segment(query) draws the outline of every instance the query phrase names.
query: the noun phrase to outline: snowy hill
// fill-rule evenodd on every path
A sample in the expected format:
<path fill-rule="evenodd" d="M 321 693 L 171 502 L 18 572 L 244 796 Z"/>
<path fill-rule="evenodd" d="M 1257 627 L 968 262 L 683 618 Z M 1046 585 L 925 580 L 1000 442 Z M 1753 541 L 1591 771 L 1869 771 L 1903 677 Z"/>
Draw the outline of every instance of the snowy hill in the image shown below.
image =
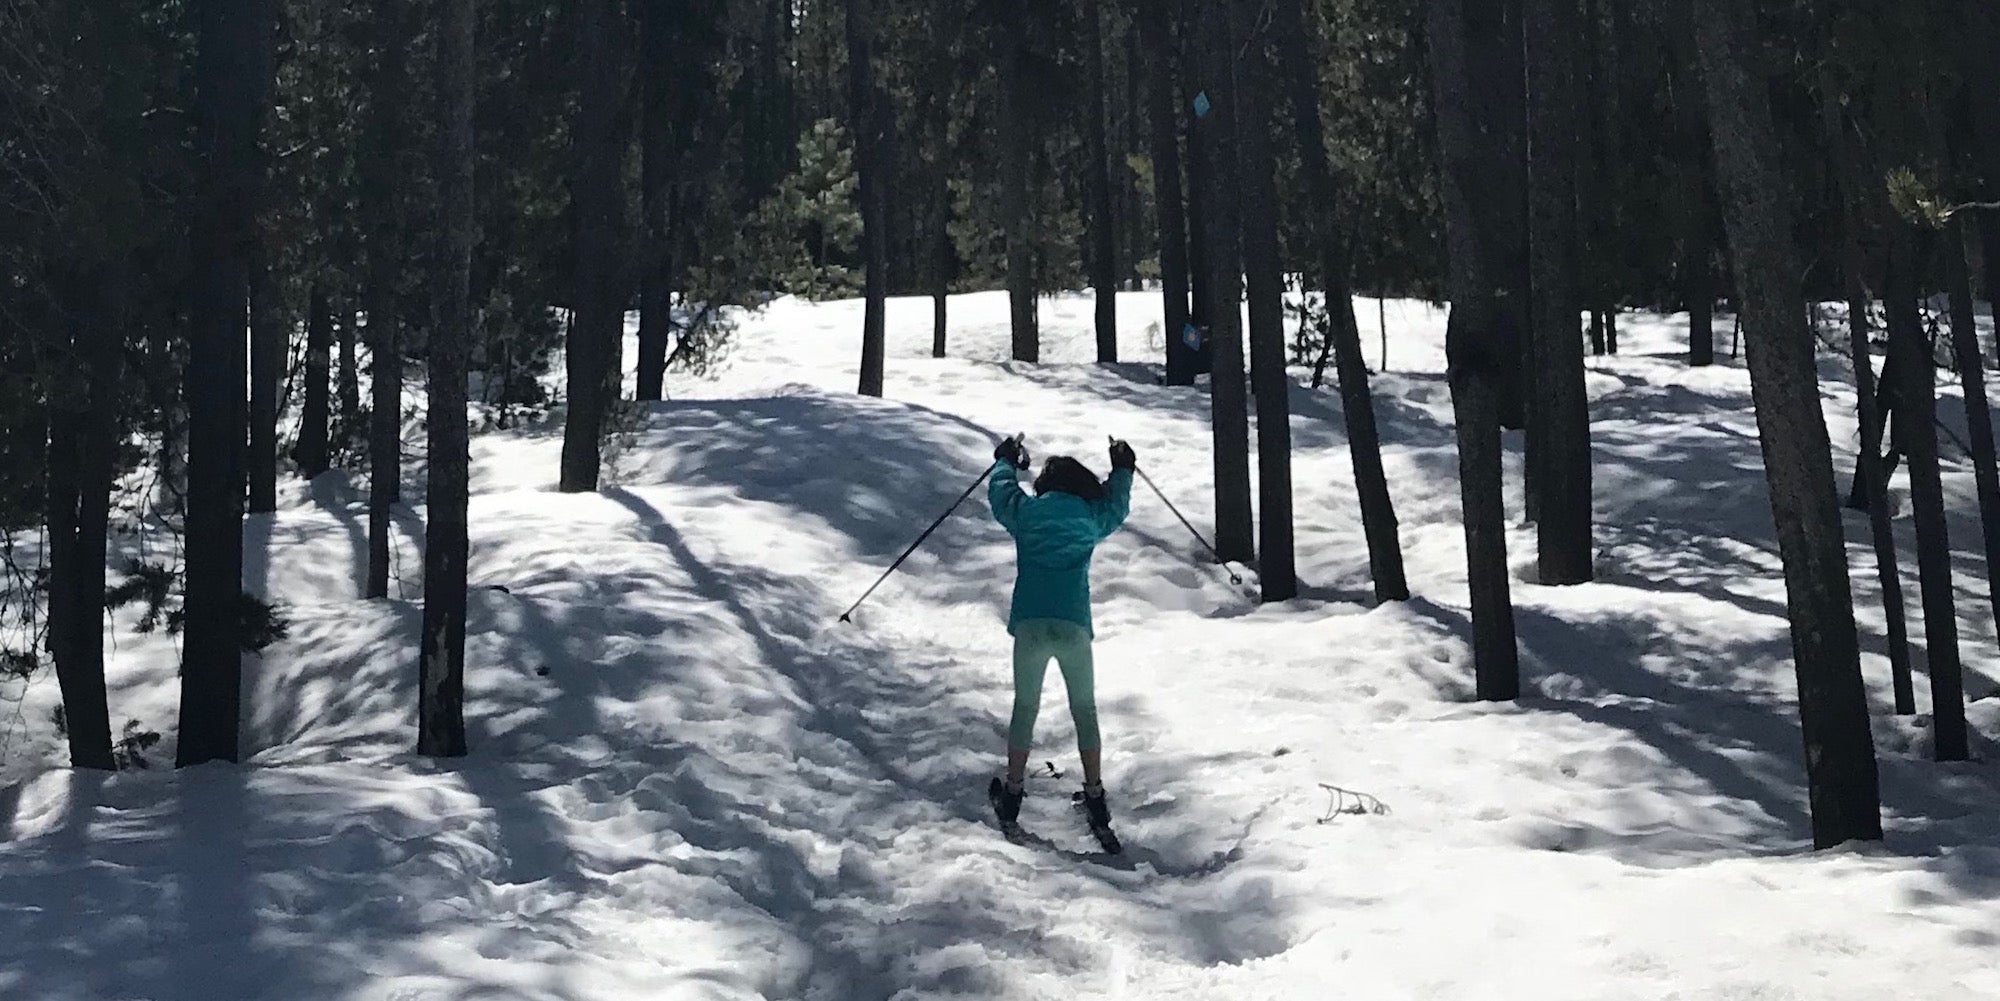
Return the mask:
<path fill-rule="evenodd" d="M 245 766 L 88 776 L 56 769 L 53 736 L 16 723 L 0 815 L 0 998 L 41 999 L 599 999 L 876 998 L 1839 999 L 2000 997 L 2000 790 L 1996 636 L 1986 608 L 1969 473 L 1948 470 L 1976 762 L 1931 765 L 1922 722 L 1891 717 L 1880 608 L 1862 520 L 1848 522 L 1890 839 L 1880 846 L 1810 854 L 1783 594 L 1743 369 L 1687 370 L 1673 319 L 1632 317 L 1620 357 L 1590 361 L 1600 582 L 1562 590 L 1532 585 L 1532 529 L 1510 536 L 1527 697 L 1511 704 L 1472 703 L 1463 551 L 1440 310 L 1389 303 L 1388 370 L 1374 385 L 1414 600 L 1367 608 L 1367 565 L 1335 392 L 1293 389 L 1301 601 L 1264 609 L 1212 565 L 1145 486 L 1094 566 L 1106 775 L 1129 854 L 1115 866 L 1005 842 L 993 828 L 982 786 L 999 768 L 1010 692 L 1004 620 L 1013 553 L 977 493 L 846 626 L 834 620 L 921 528 L 984 471 L 995 438 L 1024 430 L 1037 455 L 1071 453 L 1103 471 L 1105 434 L 1129 438 L 1152 477 L 1206 531 L 1212 490 L 1204 392 L 1155 385 L 1157 297 L 1122 297 L 1123 366 L 1092 366 L 1087 296 L 1043 302 L 1044 364 L 1006 363 L 1006 298 L 996 292 L 953 299 L 951 359 L 929 359 L 929 301 L 891 302 L 887 400 L 854 397 L 860 305 L 781 302 L 746 320 L 723 373 L 678 381 L 622 433 L 603 495 L 555 494 L 559 427 L 474 437 L 468 707 L 473 756 L 444 766 L 413 756 L 416 603 L 353 601 L 366 524 L 360 492 L 332 478 L 293 491 L 277 517 L 251 519 L 249 584 L 291 606 L 291 637 L 248 663 Z M 169 731 L 177 702 L 171 640 L 134 634 L 119 613 L 111 711 Z M 1086 842 L 1067 800 L 1078 779 L 1061 684 L 1049 683 L 1036 756 L 1067 773 L 1031 779 L 1024 822 L 1065 847 Z M 1831 360 L 1824 389 L 1836 446 L 1852 448 L 1852 390 Z M 407 516 L 393 592 L 417 598 L 422 523 Z M 55 702 L 50 678 L 23 705 L 35 721 Z"/>

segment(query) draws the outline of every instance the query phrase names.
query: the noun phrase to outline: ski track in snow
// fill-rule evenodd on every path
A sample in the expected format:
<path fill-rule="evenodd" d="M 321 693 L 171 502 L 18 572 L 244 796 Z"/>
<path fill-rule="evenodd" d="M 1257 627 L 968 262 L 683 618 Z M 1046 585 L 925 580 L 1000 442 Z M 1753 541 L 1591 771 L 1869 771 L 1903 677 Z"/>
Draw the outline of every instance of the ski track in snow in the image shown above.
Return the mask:
<path fill-rule="evenodd" d="M 1024 430 L 1037 457 L 1068 452 L 1103 470 L 1105 434 L 1127 437 L 1171 499 L 1207 531 L 1212 490 L 1205 391 L 1157 386 L 1153 363 L 1093 366 L 1088 295 L 1043 300 L 1044 364 L 1007 363 L 1004 293 L 953 298 L 950 360 L 929 359 L 929 300 L 891 301 L 888 400 L 853 397 L 860 305 L 779 302 L 746 322 L 716 379 L 681 379 L 619 433 L 601 495 L 555 494 L 560 424 L 474 437 L 467 760 L 436 763 L 412 755 L 422 511 L 401 510 L 394 602 L 351 601 L 365 547 L 364 497 L 338 475 L 288 486 L 280 514 L 249 520 L 247 586 L 291 604 L 291 637 L 245 664 L 245 765 L 96 775 L 68 773 L 46 719 L 54 681 L 28 691 L 0 778 L 0 999 L 76 999 L 1132 998 L 1746 999 L 2000 996 L 2000 823 L 1995 820 L 1999 672 L 1968 470 L 1947 470 L 1976 763 L 1931 765 L 1922 722 L 1890 717 L 1881 615 L 1864 519 L 1847 521 L 1890 836 L 1884 844 L 1810 853 L 1784 599 L 1743 369 L 1681 365 L 1682 321 L 1628 316 L 1619 357 L 1590 360 L 1600 581 L 1563 590 L 1533 585 L 1533 528 L 1509 530 L 1526 695 L 1510 705 L 1472 703 L 1463 553 L 1440 310 L 1391 303 L 1390 370 L 1374 386 L 1414 600 L 1373 608 L 1336 393 L 1292 389 L 1301 600 L 1264 609 L 1211 565 L 1145 485 L 1094 567 L 1105 768 L 1127 854 L 1110 865 L 1001 839 L 983 793 L 999 764 L 1010 693 L 1004 618 L 1013 554 L 979 492 L 844 626 L 834 618 L 985 467 L 995 438 Z M 172 730 L 176 647 L 115 614 L 112 716 Z M 1050 682 L 1034 757 L 1066 772 L 1031 780 L 1023 824 L 1065 850 L 1091 844 L 1067 800 L 1077 778 L 1062 684 Z M 1120 298 L 1123 356 L 1156 357 L 1157 296 Z M 1822 366 L 1835 444 L 1852 451 L 1852 389 L 1838 360 Z M 1518 490 L 1519 436 L 1508 435 L 1509 490 Z"/>

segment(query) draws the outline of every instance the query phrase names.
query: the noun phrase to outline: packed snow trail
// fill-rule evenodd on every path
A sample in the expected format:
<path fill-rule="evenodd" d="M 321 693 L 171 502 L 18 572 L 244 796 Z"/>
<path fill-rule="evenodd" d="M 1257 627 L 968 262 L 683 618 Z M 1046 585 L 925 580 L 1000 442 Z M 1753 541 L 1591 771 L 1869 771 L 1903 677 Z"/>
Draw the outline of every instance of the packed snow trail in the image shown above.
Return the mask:
<path fill-rule="evenodd" d="M 1145 490 L 1093 566 L 1106 778 L 1130 859 L 1113 867 L 1002 839 L 984 797 L 1000 765 L 1010 691 L 1004 621 L 1013 550 L 975 496 L 843 625 L 837 616 L 988 461 L 994 439 L 1025 429 L 1038 456 L 1069 452 L 1102 471 L 1105 434 L 1117 434 L 1198 526 L 1211 498 L 1204 392 L 1155 385 L 1156 365 L 1092 366 L 1088 297 L 1044 302 L 1045 364 L 1005 363 L 1005 295 L 954 299 L 953 359 L 928 360 L 928 302 L 892 302 L 888 400 L 852 396 L 858 305 L 781 302 L 746 323 L 728 367 L 713 381 L 681 380 L 619 431 L 601 495 L 553 493 L 560 433 L 552 426 L 474 437 L 469 759 L 435 764 L 412 756 L 415 604 L 350 601 L 363 507 L 336 479 L 293 491 L 279 516 L 252 520 L 251 584 L 291 604 L 292 635 L 249 668 L 245 765 L 99 777 L 33 768 L 0 799 L 0 998 L 69 999 L 1156 998 L 1844 998 L 2000 996 L 1991 956 L 2000 912 L 2000 837 L 1990 739 L 2000 728 L 2000 699 L 1971 706 L 1983 762 L 1929 765 L 1920 725 L 1878 717 L 1889 843 L 1809 854 L 1783 605 L 1743 371 L 1681 367 L 1674 323 L 1628 324 L 1626 357 L 1592 361 L 1601 582 L 1562 590 L 1531 584 L 1531 529 L 1511 534 L 1527 698 L 1505 705 L 1473 704 L 1441 312 L 1402 305 L 1377 400 L 1415 600 L 1372 608 L 1336 395 L 1293 390 L 1302 600 L 1260 608 Z M 1088 843 L 1067 802 L 1077 773 L 1061 685 L 1049 685 L 1034 765 L 1054 760 L 1069 778 L 1031 778 L 1023 824 L 1064 848 Z M 168 728 L 175 689 L 171 641 L 135 635 L 121 611 L 112 712 Z M 1993 690 L 1992 625 L 1977 619 L 1976 555 L 1959 555 L 1971 695 Z M 1122 298 L 1124 355 L 1151 359 L 1156 296 Z M 398 594 L 419 594 L 421 518 L 404 521 Z M 1881 631 L 1870 563 L 1854 560 L 1864 630 Z M 1376 799 L 1387 812 L 1329 813 L 1327 784 Z M 1827 385 L 1836 442 L 1851 440 L 1851 392 Z M 1871 693 L 1886 706 L 1886 669 L 1868 643 Z M 1962 513 L 1969 475 L 1947 480 Z"/>

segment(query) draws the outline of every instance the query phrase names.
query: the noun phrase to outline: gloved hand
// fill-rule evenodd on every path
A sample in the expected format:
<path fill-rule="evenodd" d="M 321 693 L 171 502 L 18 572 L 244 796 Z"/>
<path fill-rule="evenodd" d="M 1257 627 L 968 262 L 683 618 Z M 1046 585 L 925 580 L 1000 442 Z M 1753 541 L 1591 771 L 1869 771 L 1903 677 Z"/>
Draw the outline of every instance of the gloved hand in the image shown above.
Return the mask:
<path fill-rule="evenodd" d="M 1017 469 L 1026 469 L 1030 464 L 1030 455 L 1020 438 L 1016 436 L 1005 439 L 997 446 L 994 452 L 995 459 L 1007 463 Z"/>
<path fill-rule="evenodd" d="M 1111 443 L 1109 454 L 1111 464 L 1114 469 L 1136 469 L 1136 456 L 1134 451 L 1127 442 L 1120 440 L 1115 440 Z"/>

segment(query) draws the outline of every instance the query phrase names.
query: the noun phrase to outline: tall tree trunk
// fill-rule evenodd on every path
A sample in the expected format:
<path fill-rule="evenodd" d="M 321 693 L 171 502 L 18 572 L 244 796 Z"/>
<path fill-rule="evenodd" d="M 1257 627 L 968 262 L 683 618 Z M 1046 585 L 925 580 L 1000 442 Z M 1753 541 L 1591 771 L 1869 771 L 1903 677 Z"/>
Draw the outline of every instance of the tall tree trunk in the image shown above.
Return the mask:
<path fill-rule="evenodd" d="M 1334 222 L 1342 197 L 1333 180 L 1319 109 L 1321 102 L 1315 67 L 1308 45 L 1308 28 L 1298 0 L 1276 0 L 1272 29 L 1283 65 L 1305 177 L 1318 226 L 1320 280 L 1329 316 L 1329 343 L 1333 352 L 1363 526 L 1369 549 L 1371 575 L 1377 601 L 1406 600 L 1409 595 L 1400 546 L 1399 527 L 1383 466 L 1368 371 L 1362 356 L 1350 282 L 1351 263 L 1346 252 L 1348 238 Z"/>
<path fill-rule="evenodd" d="M 98 275 L 88 281 L 66 280 L 68 353 L 85 366 L 89 389 L 81 400 L 49 394 L 49 439 L 45 454 L 49 546 L 48 645 L 56 670 L 73 767 L 111 770 L 117 766 L 112 750 L 103 653 L 104 592 L 109 497 L 114 485 L 113 453 L 116 446 L 118 348 L 123 335 L 111 298 L 120 295 L 120 283 Z"/>
<path fill-rule="evenodd" d="M 635 398 L 641 401 L 657 401 L 663 398 L 665 371 L 672 332 L 672 254 L 670 213 L 672 206 L 673 170 L 682 153 L 673 140 L 671 116 L 675 113 L 670 76 L 677 59 L 687 58 L 687 53 L 676 53 L 672 21 L 680 5 L 670 0 L 645 0 L 639 5 L 641 118 L 640 131 L 641 178 L 640 267 L 640 318 Z"/>
<path fill-rule="evenodd" d="M 1871 538 L 1883 600 L 1895 711 L 1903 716 L 1915 713 L 1911 660 L 1907 635 L 1907 617 L 1888 495 L 1888 475 L 1881 456 L 1882 425 L 1877 421 L 1881 403 L 1877 400 L 1869 339 L 1868 299 L 1859 268 L 1862 253 L 1858 238 L 1851 234 L 1845 239 L 1850 266 L 1848 282 L 1850 339 L 1862 437 L 1856 465 L 1856 485 L 1864 495 L 1864 507 L 1870 519 Z M 1885 367 L 1884 380 L 1893 374 Z"/>
<path fill-rule="evenodd" d="M 276 510 L 277 450 L 280 387 L 283 381 L 289 339 L 281 308 L 278 276 L 270 264 L 268 248 L 253 248 L 249 296 L 250 323 L 249 490 L 248 511 L 267 514 Z"/>
<path fill-rule="evenodd" d="M 2000 326 L 2000 212 L 1985 211 L 1978 213 L 1977 220 L 1982 246 L 1984 293 L 1991 314 Z M 2000 182 L 1996 182 L 1992 187 L 1996 195 L 2000 195 Z M 2000 338 L 1996 338 L 1996 356 L 2000 356 Z"/>
<path fill-rule="evenodd" d="M 1209 248 L 1214 236 L 1207 202 L 1214 183 L 1200 116 L 1195 114 L 1194 102 L 1202 92 L 1201 65 L 1205 49 L 1201 33 L 1201 8 L 1205 0 L 1180 0 L 1179 63 L 1181 87 L 1178 117 L 1188 123 L 1185 151 L 1188 258 L 1190 281 L 1190 321 L 1199 331 L 1197 346 L 1193 350 L 1189 381 L 1213 368 L 1209 333 L 1216 311 L 1216 292 Z"/>
<path fill-rule="evenodd" d="M 1941 761 L 1965 760 L 1967 753 L 1960 656 L 1951 566 L 1951 552 L 1939 466 L 1936 425 L 1934 360 L 1919 310 L 1923 253 L 1917 246 L 1909 224 L 1899 220 L 1891 237 L 1885 306 L 1888 318 L 1889 348 L 1899 380 L 1895 432 L 1907 461 L 1916 534 L 1920 592 L 1925 631 L 1927 665 L 1932 691 L 1934 756 Z"/>
<path fill-rule="evenodd" d="M 1830 71 L 1821 64 L 1821 113 L 1823 134 L 1833 155 L 1833 174 L 1841 211 L 1842 270 L 1848 302 L 1850 343 L 1861 438 L 1856 463 L 1853 506 L 1867 512 L 1883 605 L 1895 711 L 1904 716 L 1915 712 L 1906 610 L 1888 496 L 1888 475 L 1881 452 L 1884 424 L 1883 399 L 1878 398 L 1870 344 L 1870 303 L 1865 281 L 1866 259 L 1860 236 L 1862 224 L 1861 185 L 1856 172 L 1860 154 L 1843 120 L 1840 101 Z M 1892 380 L 1892 370 L 1884 366 L 1884 384 Z"/>
<path fill-rule="evenodd" d="M 1750 343 L 1748 363 L 1774 518 L 1786 579 L 1815 845 L 1825 848 L 1847 840 L 1881 838 L 1879 790 L 1827 433 L 1820 408 L 1812 338 L 1801 307 L 1804 298 L 1767 82 L 1758 71 L 1760 46 L 1753 11 L 1730 0 L 1692 0 L 1691 12 L 1707 98 L 1718 185 L 1741 302 L 1741 323 Z"/>
<path fill-rule="evenodd" d="M 846 33 L 849 76 L 849 102 L 854 128 L 865 276 L 865 305 L 858 394 L 877 397 L 883 396 L 888 254 L 888 204 L 886 196 L 890 159 L 887 155 L 890 108 L 885 96 L 878 89 L 872 64 L 874 25 L 871 0 L 847 0 Z"/>
<path fill-rule="evenodd" d="M 1001 172 L 1000 211 L 1005 232 L 1006 280 L 1010 304 L 1011 354 L 1014 361 L 1036 362 L 1040 359 L 1033 244 L 1031 185 L 1033 148 L 1039 141 L 1029 121 L 1024 43 L 1016 31 L 1008 31 L 999 54 L 999 127 Z"/>
<path fill-rule="evenodd" d="M 402 358 L 401 338 L 393 301 L 393 279 L 377 274 L 371 283 L 367 327 L 370 356 L 371 399 L 369 433 L 368 561 L 364 598 L 384 598 L 388 595 L 393 504 L 400 499 L 401 458 Z M 386 255 L 395 251 L 384 247 L 374 252 Z"/>
<path fill-rule="evenodd" d="M 577 62 L 583 81 L 574 130 L 575 175 L 573 184 L 575 267 L 571 321 L 567 338 L 566 376 L 569 400 L 560 465 L 559 490 L 568 493 L 596 491 L 601 465 L 601 440 L 614 391 L 624 308 L 617 286 L 619 209 L 625 199 L 620 182 L 623 154 L 617 119 L 625 82 L 616 58 L 620 47 L 612 37 L 621 16 L 611 0 L 579 0 Z"/>
<path fill-rule="evenodd" d="M 1533 354 L 1527 373 L 1531 478 L 1537 503 L 1538 575 L 1541 584 L 1565 586 L 1593 579 L 1591 446 L 1580 321 L 1582 309 L 1576 281 L 1578 106 L 1573 47 L 1581 26 L 1576 0 L 1526 0 L 1524 14 L 1528 99 L 1530 238 L 1533 328 L 1529 341 Z"/>
<path fill-rule="evenodd" d="M 357 356 L 360 323 L 358 310 L 349 306 L 343 317 L 338 333 L 338 370 L 336 382 L 338 407 L 336 426 L 340 431 L 336 446 L 340 454 L 347 455 L 356 444 L 360 422 L 359 372 Z M 317 467 L 322 473 L 331 463 L 333 456 L 329 453 Z"/>
<path fill-rule="evenodd" d="M 1150 151 L 1153 163 L 1156 230 L 1163 302 L 1166 379 L 1168 385 L 1192 385 L 1194 378 L 1194 353 L 1184 338 L 1189 321 L 1189 267 L 1182 196 L 1178 125 L 1182 117 L 1176 95 L 1171 19 L 1165 13 L 1154 16 L 1140 15 L 1134 18 L 1142 39 L 1150 122 Z"/>
<path fill-rule="evenodd" d="M 1240 57 L 1237 75 L 1237 155 L 1242 194 L 1242 243 L 1249 307 L 1249 334 L 1257 420 L 1258 474 L 1258 569 L 1263 602 L 1287 601 L 1298 595 L 1298 583 L 1295 569 L 1289 396 L 1284 321 L 1284 281 L 1277 222 L 1276 157 L 1272 142 L 1270 110 L 1275 89 L 1267 56 L 1267 41 L 1258 23 L 1263 0 L 1231 0 Z"/>
<path fill-rule="evenodd" d="M 438 27 L 437 92 L 442 114 L 438 167 L 441 225 L 437 319 L 428 344 L 429 447 L 423 621 L 420 650 L 418 754 L 461 757 L 467 751 L 463 712 L 467 587 L 469 462 L 467 424 L 468 355 L 473 333 L 469 286 L 473 234 L 475 31 L 473 0 L 444 0 Z"/>
<path fill-rule="evenodd" d="M 1983 359 L 1976 323 L 1976 313 L 1966 252 L 1973 232 L 1962 222 L 1948 227 L 1942 234 L 1951 313 L 1953 354 L 1959 372 L 1980 507 L 1990 606 L 1995 621 L 2000 623 L 2000 465 L 1996 465 L 1995 444 L 1984 377 Z"/>
<path fill-rule="evenodd" d="M 1248 447 L 1247 403 L 1243 365 L 1242 292 L 1239 234 L 1239 182 L 1235 154 L 1237 140 L 1236 43 L 1230 0 L 1202 0 L 1199 70 L 1201 83 L 1197 90 L 1207 96 L 1211 108 L 1196 127 L 1210 184 L 1205 194 L 1205 254 L 1213 297 L 1208 340 L 1211 351 L 1211 398 L 1217 553 L 1225 561 L 1248 562 L 1255 558 Z"/>
<path fill-rule="evenodd" d="M 370 599 L 387 597 L 391 554 L 392 505 L 401 499 L 402 321 L 397 305 L 401 278 L 407 263 L 404 245 L 401 170 L 406 134 L 402 117 L 408 90 L 405 49 L 412 34 L 408 14 L 398 5 L 384 3 L 373 8 L 371 29 L 378 54 L 370 75 L 370 93 L 365 126 L 368 150 L 361 166 L 364 210 L 369 220 L 366 247 L 368 273 L 364 295 L 370 364 L 368 543 L 364 596 Z"/>
<path fill-rule="evenodd" d="M 254 242 L 253 221 L 263 173 L 258 138 L 271 83 L 272 8 L 266 0 L 215 0 L 199 7 L 196 66 L 197 148 L 203 159 L 202 194 L 193 227 L 193 286 L 184 392 L 189 412 L 189 499 L 186 523 L 182 694 L 177 765 L 237 759 L 242 651 L 240 618 L 245 435 L 246 332 L 249 262 Z"/>
<path fill-rule="evenodd" d="M 1428 21 L 1450 266 L 1451 311 L 1446 336 L 1448 375 L 1454 406 L 1467 551 L 1477 695 L 1482 700 L 1511 700 L 1519 695 L 1519 668 L 1507 562 L 1500 443 L 1502 384 L 1510 367 L 1518 367 L 1520 310 L 1507 300 L 1511 272 L 1523 263 L 1508 252 L 1516 206 L 1526 206 L 1520 171 L 1507 166 L 1519 154 L 1501 120 L 1521 108 L 1519 0 L 1477 5 L 1467 0 L 1429 0 Z"/>
<path fill-rule="evenodd" d="M 1715 286 L 1712 262 L 1712 244 L 1707 238 L 1707 226 L 1702 224 L 1690 238 L 1685 251 L 1683 292 L 1689 315 L 1690 334 L 1689 347 L 1689 363 L 1691 367 L 1704 367 L 1714 364 L 1714 316 Z"/>
<path fill-rule="evenodd" d="M 936 153 L 933 164 L 934 180 L 932 231 L 929 258 L 933 305 L 933 334 L 932 357 L 943 358 L 947 356 L 948 301 L 955 260 L 950 234 L 952 204 L 945 148 L 942 138 L 934 136 Z"/>
<path fill-rule="evenodd" d="M 293 455 L 303 478 L 310 480 L 329 469 L 329 445 L 331 354 L 333 337 L 331 312 L 325 290 L 317 283 L 308 291 L 308 311 L 306 319 L 306 347 L 301 428 Z M 344 408 L 348 386 L 343 382 L 341 388 Z M 342 340 L 343 353 L 349 350 L 350 340 Z"/>
<path fill-rule="evenodd" d="M 1994 68 L 2000 65 L 2000 13 L 1989 0 L 1959 0 L 1966 30 L 1962 46 L 1972 129 L 1979 173 L 1984 183 L 1981 196 L 1988 201 L 2000 201 L 2000 88 L 1993 83 Z M 1983 276 L 1988 304 L 2000 304 L 2000 211 L 1987 210 L 1978 213 L 1983 255 Z M 1995 305 L 1994 315 L 2000 318 L 2000 305 Z M 1996 340 L 1996 353 L 2000 353 L 2000 340 Z"/>
<path fill-rule="evenodd" d="M 1117 363 L 1116 302 L 1118 287 L 1118 215 L 1114 206 L 1110 174 L 1106 119 L 1109 107 L 1102 34 L 1102 0 L 1088 0 L 1081 15 L 1087 27 L 1083 41 L 1089 78 L 1085 97 L 1086 185 L 1090 206 L 1092 250 L 1089 269 L 1095 298 L 1095 323 L 1098 363 L 1109 364 Z"/>

